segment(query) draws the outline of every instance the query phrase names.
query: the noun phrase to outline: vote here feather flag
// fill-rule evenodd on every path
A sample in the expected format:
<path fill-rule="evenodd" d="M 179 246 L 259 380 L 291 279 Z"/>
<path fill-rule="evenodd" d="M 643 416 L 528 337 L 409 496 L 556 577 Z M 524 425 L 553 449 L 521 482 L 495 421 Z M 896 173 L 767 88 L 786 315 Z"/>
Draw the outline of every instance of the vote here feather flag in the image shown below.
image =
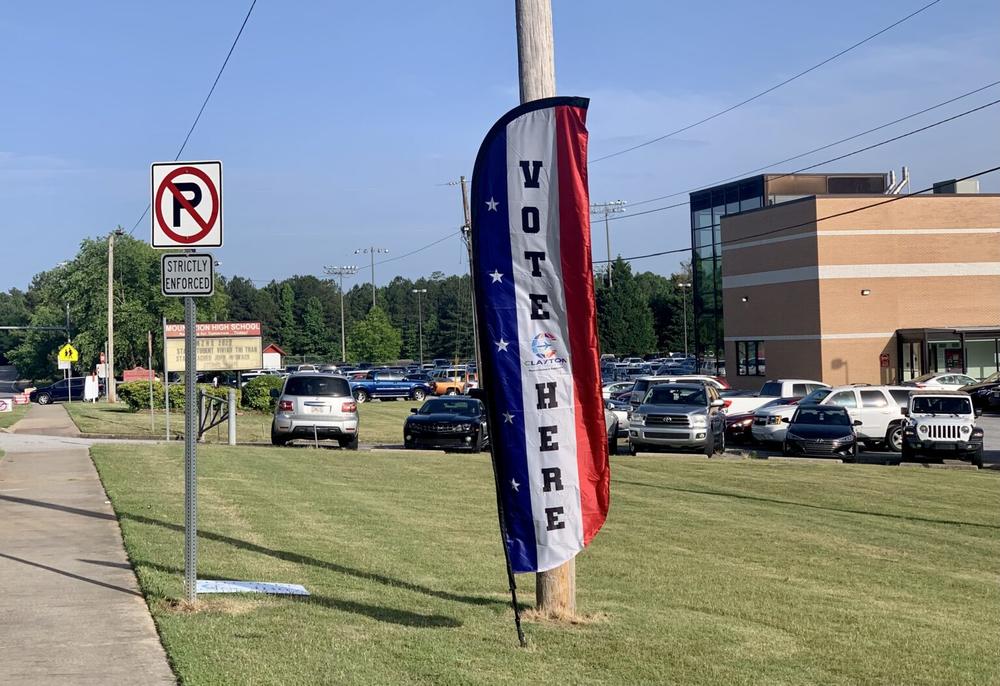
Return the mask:
<path fill-rule="evenodd" d="M 598 533 L 608 514 L 610 471 L 601 387 L 591 247 L 586 157 L 588 136 L 585 124 L 588 99 L 557 96 L 527 103 L 507 113 L 491 129 L 478 152 L 472 182 L 472 225 L 473 267 L 483 384 L 505 538 L 512 570 L 519 573 L 550 570 L 573 558 Z"/>

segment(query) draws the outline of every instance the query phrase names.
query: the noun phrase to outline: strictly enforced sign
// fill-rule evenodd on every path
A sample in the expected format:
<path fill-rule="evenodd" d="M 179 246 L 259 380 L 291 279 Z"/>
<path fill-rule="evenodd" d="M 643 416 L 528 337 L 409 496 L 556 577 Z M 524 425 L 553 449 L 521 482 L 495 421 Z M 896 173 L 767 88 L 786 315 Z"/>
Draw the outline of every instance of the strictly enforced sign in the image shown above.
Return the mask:
<path fill-rule="evenodd" d="M 165 296 L 206 297 L 214 295 L 214 266 L 213 256 L 206 254 L 181 254 L 179 255 L 163 255 L 161 259 L 161 292 Z"/>

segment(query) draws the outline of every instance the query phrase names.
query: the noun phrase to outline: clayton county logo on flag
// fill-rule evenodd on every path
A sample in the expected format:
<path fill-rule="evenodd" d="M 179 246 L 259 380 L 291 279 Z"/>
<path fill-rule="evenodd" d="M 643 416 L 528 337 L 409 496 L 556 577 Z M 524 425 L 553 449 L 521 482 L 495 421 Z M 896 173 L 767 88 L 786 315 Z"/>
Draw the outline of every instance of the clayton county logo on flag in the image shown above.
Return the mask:
<path fill-rule="evenodd" d="M 559 97 L 529 102 L 507 113 L 490 130 L 477 155 L 472 184 L 472 226 L 473 264 L 483 379 L 508 554 L 514 572 L 548 571 L 569 560 L 587 545 L 602 526 L 608 513 L 610 475 L 600 375 L 591 249 L 586 160 L 586 98 Z"/>

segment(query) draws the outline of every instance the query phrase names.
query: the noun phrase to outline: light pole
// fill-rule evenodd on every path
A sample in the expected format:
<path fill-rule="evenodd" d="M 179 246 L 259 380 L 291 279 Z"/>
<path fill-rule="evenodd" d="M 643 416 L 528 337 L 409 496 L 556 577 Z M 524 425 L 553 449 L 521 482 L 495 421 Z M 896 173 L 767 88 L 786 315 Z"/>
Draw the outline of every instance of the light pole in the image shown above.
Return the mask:
<path fill-rule="evenodd" d="M 376 297 L 375 274 L 374 270 L 375 262 L 374 262 L 376 254 L 388 254 L 390 249 L 384 248 L 378 248 L 374 247 L 356 249 L 353 254 L 369 254 L 371 259 L 371 275 L 372 297 L 372 303 L 373 309 L 376 305 Z"/>
<path fill-rule="evenodd" d="M 107 403 L 116 403 L 116 387 L 114 371 L 115 367 L 114 350 L 114 308 L 113 289 L 114 267 L 114 256 L 115 236 L 124 236 L 124 229 L 119 225 L 108 237 L 108 269 L 107 292 L 107 343 L 108 347 L 106 365 L 106 385 Z"/>
<path fill-rule="evenodd" d="M 609 221 L 609 215 L 613 213 L 622 213 L 626 211 L 625 205 L 628 203 L 622 199 L 608 202 L 591 204 L 590 208 L 591 214 L 599 216 L 603 214 L 605 222 L 607 254 L 607 283 L 610 288 L 612 285 L 612 275 L 611 271 L 612 263 L 612 258 L 610 242 Z"/>
<path fill-rule="evenodd" d="M 687 289 L 692 287 L 692 283 L 680 283 L 677 285 L 681 288 L 682 296 L 682 307 L 684 327 L 684 344 L 685 358 L 688 358 L 688 337 L 687 320 L 686 295 Z"/>
<path fill-rule="evenodd" d="M 424 359 L 422 335 L 422 318 L 421 295 L 427 293 L 427 289 L 412 289 L 411 292 L 417 294 L 418 306 L 418 329 L 419 351 L 420 361 L 421 367 L 423 367 Z"/>
<path fill-rule="evenodd" d="M 346 342 L 345 325 L 344 302 L 344 293 L 343 280 L 344 276 L 352 276 L 357 273 L 359 267 L 352 265 L 347 266 L 325 266 L 324 270 L 327 275 L 339 277 L 340 287 L 340 303 L 341 325 L 342 351 L 342 362 L 346 362 Z"/>

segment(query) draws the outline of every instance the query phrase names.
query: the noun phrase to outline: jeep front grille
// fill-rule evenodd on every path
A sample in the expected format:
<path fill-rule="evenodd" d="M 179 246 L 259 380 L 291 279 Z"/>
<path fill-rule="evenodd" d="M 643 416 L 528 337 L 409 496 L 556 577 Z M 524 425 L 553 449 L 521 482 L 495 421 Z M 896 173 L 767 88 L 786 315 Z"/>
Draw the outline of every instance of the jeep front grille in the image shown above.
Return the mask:
<path fill-rule="evenodd" d="M 928 438 L 939 440 L 956 440 L 960 438 L 960 427 L 956 425 L 939 425 L 931 424 L 928 428 Z"/>

